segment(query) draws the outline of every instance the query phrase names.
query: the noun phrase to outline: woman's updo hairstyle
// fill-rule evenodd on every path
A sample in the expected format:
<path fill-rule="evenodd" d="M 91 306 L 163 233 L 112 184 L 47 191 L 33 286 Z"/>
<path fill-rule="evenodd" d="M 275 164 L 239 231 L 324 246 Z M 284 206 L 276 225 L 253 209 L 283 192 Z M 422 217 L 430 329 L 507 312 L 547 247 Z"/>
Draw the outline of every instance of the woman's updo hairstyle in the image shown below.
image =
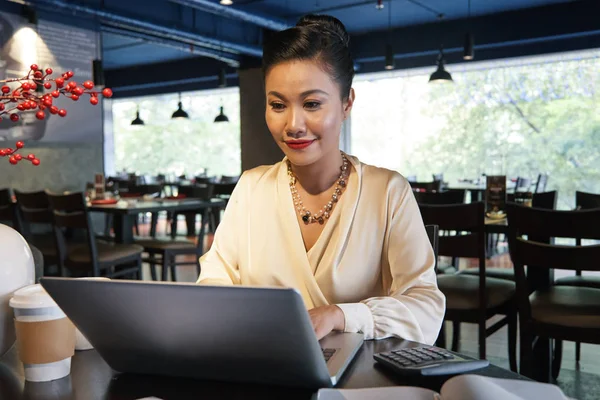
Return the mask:
<path fill-rule="evenodd" d="M 349 36 L 343 24 L 337 18 L 326 15 L 306 15 L 299 20 L 295 27 L 275 33 L 263 46 L 263 54 L 262 69 L 265 77 L 271 68 L 280 63 L 298 60 L 313 60 L 320 64 L 321 68 L 335 81 L 339 84 L 343 101 L 348 98 L 354 75 L 354 65 L 349 48 Z"/>

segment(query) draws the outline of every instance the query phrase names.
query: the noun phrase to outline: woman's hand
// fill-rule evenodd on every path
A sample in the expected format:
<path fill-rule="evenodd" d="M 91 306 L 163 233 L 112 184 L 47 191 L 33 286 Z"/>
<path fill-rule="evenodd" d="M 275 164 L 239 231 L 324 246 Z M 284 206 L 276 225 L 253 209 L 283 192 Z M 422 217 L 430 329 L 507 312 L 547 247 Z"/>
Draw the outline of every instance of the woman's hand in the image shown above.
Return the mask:
<path fill-rule="evenodd" d="M 334 330 L 343 331 L 345 326 L 345 317 L 343 311 L 335 305 L 326 305 L 309 310 L 309 314 L 317 339 L 319 340 Z"/>

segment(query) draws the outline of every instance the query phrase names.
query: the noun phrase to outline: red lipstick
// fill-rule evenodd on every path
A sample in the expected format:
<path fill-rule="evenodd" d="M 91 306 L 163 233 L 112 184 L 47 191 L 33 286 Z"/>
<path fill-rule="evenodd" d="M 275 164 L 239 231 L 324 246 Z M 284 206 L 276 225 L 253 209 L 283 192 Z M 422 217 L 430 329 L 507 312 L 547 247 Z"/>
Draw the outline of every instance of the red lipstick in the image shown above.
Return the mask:
<path fill-rule="evenodd" d="M 304 149 L 311 145 L 315 140 L 311 140 L 295 140 L 285 141 L 286 145 L 290 148 L 294 150 L 299 150 Z"/>

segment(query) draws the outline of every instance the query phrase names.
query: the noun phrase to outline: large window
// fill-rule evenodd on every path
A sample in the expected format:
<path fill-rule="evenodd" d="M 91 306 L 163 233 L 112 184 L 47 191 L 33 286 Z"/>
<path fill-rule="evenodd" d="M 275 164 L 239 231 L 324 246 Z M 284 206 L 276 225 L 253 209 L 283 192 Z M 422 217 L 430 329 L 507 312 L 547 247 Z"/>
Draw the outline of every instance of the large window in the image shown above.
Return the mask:
<path fill-rule="evenodd" d="M 189 115 L 189 119 L 171 119 L 172 113 L 177 109 L 178 95 L 172 94 L 115 100 L 112 107 L 113 117 L 115 159 L 115 170 L 119 172 L 124 171 L 150 175 L 163 174 L 187 174 L 191 176 L 204 172 L 210 175 L 240 175 L 240 131 L 239 88 L 232 88 L 215 91 L 187 92 L 182 93 L 183 108 Z M 230 122 L 213 123 L 219 112 L 220 105 L 224 107 L 224 112 Z M 142 126 L 132 126 L 131 122 L 135 118 L 136 110 L 139 105 L 141 119 L 146 123 Z"/>
<path fill-rule="evenodd" d="M 450 69 L 455 84 L 428 84 L 428 76 L 433 69 L 391 72 L 375 75 L 358 77 L 354 85 L 357 97 L 352 118 L 351 149 L 362 161 L 400 171 L 404 176 L 416 175 L 419 181 L 432 181 L 432 174 L 444 173 L 444 181 L 454 182 L 461 178 L 476 178 L 482 174 L 505 174 L 510 177 L 536 177 L 538 173 L 549 173 L 548 190 L 559 190 L 559 208 L 573 208 L 575 189 L 600 193 L 600 70 L 600 51 L 588 51 L 554 56 L 458 65 Z"/>

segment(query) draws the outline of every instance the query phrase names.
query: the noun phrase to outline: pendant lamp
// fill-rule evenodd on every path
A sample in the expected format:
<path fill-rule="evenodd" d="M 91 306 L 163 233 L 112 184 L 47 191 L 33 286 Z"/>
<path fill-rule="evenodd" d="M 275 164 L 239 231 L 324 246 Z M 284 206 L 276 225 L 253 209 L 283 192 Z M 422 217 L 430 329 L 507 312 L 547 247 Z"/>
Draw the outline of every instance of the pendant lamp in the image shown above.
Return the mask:
<path fill-rule="evenodd" d="M 144 121 L 140 118 L 139 109 L 139 105 L 136 112 L 136 117 L 131 123 L 131 125 L 135 125 L 133 126 L 140 125 L 145 125 Z"/>
<path fill-rule="evenodd" d="M 224 108 L 225 107 L 221 106 L 219 116 L 218 114 L 214 120 L 215 123 L 222 122 L 229 122 L 229 121 L 228 117 L 224 114 Z"/>
<path fill-rule="evenodd" d="M 171 118 L 173 119 L 186 118 L 186 119 L 190 117 L 189 116 L 188 113 L 183 110 L 182 107 L 181 97 L 181 93 L 179 93 L 179 99 L 178 106 L 177 110 L 173 113 Z"/>
<path fill-rule="evenodd" d="M 429 81 L 430 83 L 432 82 L 436 83 L 453 82 L 453 80 L 450 73 L 445 70 L 444 65 L 445 60 L 444 59 L 443 48 L 441 47 L 438 55 L 437 62 L 437 70 L 431 74 Z"/>

